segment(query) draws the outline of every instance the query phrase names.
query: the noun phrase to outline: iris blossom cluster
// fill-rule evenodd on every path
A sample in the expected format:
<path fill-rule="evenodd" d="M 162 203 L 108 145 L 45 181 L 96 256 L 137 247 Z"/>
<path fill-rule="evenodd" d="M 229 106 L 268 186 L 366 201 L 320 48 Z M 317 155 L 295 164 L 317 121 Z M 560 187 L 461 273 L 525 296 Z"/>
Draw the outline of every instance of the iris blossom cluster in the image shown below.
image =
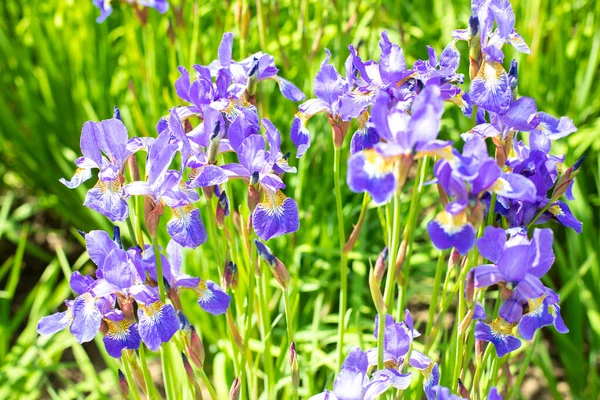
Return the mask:
<path fill-rule="evenodd" d="M 89 275 L 82 275 L 76 270 L 70 277 L 70 287 L 78 296 L 73 300 L 66 301 L 66 311 L 43 317 L 38 324 L 38 333 L 45 335 L 53 334 L 61 330 L 68 328 L 79 343 L 91 341 L 100 331 L 104 336 L 103 340 L 108 354 L 116 358 L 120 358 L 124 349 L 137 350 L 142 342 L 152 351 L 157 351 L 161 344 L 170 340 L 180 327 L 177 311 L 181 311 L 179 297 L 182 290 L 190 290 L 196 294 L 199 307 L 215 316 L 225 313 L 229 305 L 230 297 L 214 282 L 187 275 L 181 271 L 181 246 L 173 241 L 169 242 L 165 255 L 161 255 L 164 278 L 170 288 L 168 296 L 172 304 L 160 301 L 157 285 L 157 273 L 154 254 L 150 245 L 143 251 L 138 247 L 133 247 L 126 250 L 122 247 L 119 230 L 115 228 L 114 240 L 105 231 L 92 231 L 84 235 L 88 252 L 97 269 L 94 277 Z"/>
<path fill-rule="evenodd" d="M 341 370 L 335 378 L 332 391 L 327 390 L 310 398 L 312 400 L 373 400 L 390 389 L 403 390 L 409 387 L 413 378 L 412 372 L 407 369 L 413 369 L 421 373 L 423 377 L 423 388 L 425 396 L 428 400 L 455 399 L 462 399 L 462 397 L 451 394 L 449 389 L 439 385 L 440 381 L 440 366 L 423 353 L 413 349 L 413 340 L 421 335 L 414 329 L 413 320 L 408 310 L 405 310 L 405 321 L 395 322 L 391 315 L 386 315 L 384 338 L 384 351 L 385 369 L 377 369 L 377 348 L 370 349 L 366 352 L 357 347 L 352 348 L 342 366 Z M 498 400 L 502 399 L 493 387 L 488 399 Z M 377 340 L 378 320 L 378 315 L 375 319 L 374 335 Z"/>
<path fill-rule="evenodd" d="M 155 251 L 160 251 L 157 245 L 123 249 L 118 228 L 112 241 L 104 231 L 92 231 L 84 235 L 88 254 L 97 267 L 95 277 L 73 272 L 70 283 L 78 298 L 66 302 L 66 310 L 39 320 L 38 331 L 42 334 L 50 334 L 68 328 L 80 343 L 92 340 L 99 331 L 103 333 L 107 352 L 114 357 L 120 357 L 123 349 L 137 349 L 142 341 L 153 352 L 171 338 L 180 327 L 177 311 L 181 311 L 179 293 L 185 290 L 195 292 L 200 308 L 214 315 L 225 314 L 231 298 L 216 282 L 186 275 L 182 270 L 181 247 L 195 248 L 207 241 L 207 233 L 197 205 L 200 201 L 199 188 L 209 200 L 213 195 L 219 198 L 214 217 L 220 227 L 229 213 L 229 200 L 222 185 L 233 179 L 240 179 L 247 184 L 252 226 L 258 238 L 265 240 L 298 230 L 299 224 L 297 203 L 283 194 L 283 174 L 295 172 L 281 151 L 281 134 L 269 120 L 259 118 L 254 101 L 257 81 L 272 80 L 278 84 L 284 96 L 293 100 L 301 100 L 304 96 L 295 86 L 278 75 L 272 56 L 259 52 L 240 62 L 231 59 L 233 35 L 226 32 L 219 48 L 219 58 L 208 66 L 194 65 L 195 77 L 191 79 L 188 71 L 180 66 L 181 76 L 174 85 L 177 93 L 186 105 L 172 108 L 156 125 L 157 138 L 129 137 L 116 106 L 113 118 L 99 122 L 85 122 L 80 141 L 82 156 L 75 161 L 77 169 L 71 181 L 60 179 L 68 188 L 75 188 L 91 178 L 93 169 L 99 170 L 97 184 L 87 191 L 84 204 L 115 222 L 127 220 L 130 216 L 128 201 L 131 196 L 143 197 L 146 226 L 151 237 L 155 240 L 159 220 L 167 207 L 172 215 L 165 226 L 171 239 L 166 248 L 166 255 L 160 254 L 162 273 L 156 264 Z M 145 177 L 141 180 L 135 155 L 139 151 L 146 151 Z M 219 165 L 221 153 L 236 153 L 238 162 Z M 160 288 L 164 282 L 169 303 L 161 299 Z"/>
<path fill-rule="evenodd" d="M 135 7 L 140 6 L 147 7 L 155 9 L 162 14 L 166 13 L 169 8 L 169 4 L 167 0 L 120 0 L 130 4 Z M 99 23 L 103 22 L 112 12 L 113 8 L 111 4 L 113 0 L 92 0 L 93 5 L 99 9 L 101 14 L 96 20 Z"/>

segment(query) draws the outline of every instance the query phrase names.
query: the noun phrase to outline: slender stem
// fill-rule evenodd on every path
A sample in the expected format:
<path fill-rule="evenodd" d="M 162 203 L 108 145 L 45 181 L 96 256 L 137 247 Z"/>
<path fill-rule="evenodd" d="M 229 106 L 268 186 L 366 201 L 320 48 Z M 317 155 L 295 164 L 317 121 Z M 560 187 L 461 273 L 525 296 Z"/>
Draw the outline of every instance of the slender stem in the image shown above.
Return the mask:
<path fill-rule="evenodd" d="M 344 252 L 345 238 L 344 217 L 343 216 L 341 188 L 340 182 L 341 156 L 341 149 L 335 147 L 334 156 L 334 180 L 336 203 L 339 243 L 341 261 L 340 266 L 340 284 L 341 288 L 340 292 L 338 330 L 337 357 L 337 370 L 340 370 L 344 357 L 344 345 L 345 323 L 347 300 L 347 254 Z"/>
<path fill-rule="evenodd" d="M 531 344 L 528 352 L 526 356 L 525 360 L 523 360 L 522 366 L 516 381 L 512 387 L 507 398 L 508 399 L 516 398 L 516 396 L 519 391 L 522 382 L 525 376 L 525 374 L 533 356 L 537 344 L 539 339 L 539 336 L 536 331 L 534 338 Z"/>
<path fill-rule="evenodd" d="M 205 385 L 209 392 L 210 396 L 212 400 L 216 400 L 217 399 L 216 392 L 213 386 L 205 372 L 204 369 L 198 369 L 199 373 Z"/>
<path fill-rule="evenodd" d="M 163 278 L 163 274 L 161 258 L 159 246 L 157 237 L 155 235 L 152 239 L 152 243 L 155 260 L 156 267 L 156 271 L 158 283 L 160 302 L 164 303 L 166 298 L 165 287 Z"/>
<path fill-rule="evenodd" d="M 259 301 L 261 316 L 264 350 L 263 355 L 264 363 L 267 398 L 273 398 L 272 395 L 273 387 L 275 380 L 273 373 L 273 363 L 271 351 L 270 318 L 270 314 L 266 297 L 266 275 L 263 270 L 260 277 L 259 296 Z"/>
<path fill-rule="evenodd" d="M 495 215 L 495 207 L 496 203 L 497 195 L 494 191 L 491 196 L 489 211 L 488 210 L 487 226 L 493 226 L 493 225 L 495 221 L 494 217 Z"/>
<path fill-rule="evenodd" d="M 479 358 L 478 361 L 475 373 L 473 380 L 473 385 L 471 394 L 474 399 L 479 399 L 480 395 L 479 390 L 480 380 L 483 370 L 483 369 L 489 358 L 491 355 L 493 345 L 489 342 L 482 357 Z"/>
<path fill-rule="evenodd" d="M 289 295 L 289 289 L 282 289 L 283 294 L 286 320 L 287 331 L 288 341 L 288 345 L 291 345 L 293 338 L 293 323 L 291 307 Z"/>
<path fill-rule="evenodd" d="M 441 283 L 441 278 L 444 267 L 444 252 L 440 251 L 438 258 L 435 274 L 433 289 L 430 305 L 425 337 L 428 338 L 430 334 L 432 329 L 436 306 L 439 294 Z"/>
<path fill-rule="evenodd" d="M 544 212 L 550 207 L 551 203 L 549 201 L 548 204 L 541 209 L 534 217 L 529 224 L 528 223 L 527 229 L 530 229 L 537 220 L 540 216 L 541 217 Z"/>
<path fill-rule="evenodd" d="M 148 366 L 145 351 L 143 343 L 138 350 L 142 372 L 146 386 L 146 390 L 149 398 L 160 398 L 152 380 L 152 378 Z"/>
<path fill-rule="evenodd" d="M 140 397 L 132 375 L 130 361 L 127 352 L 123 352 L 122 361 L 125 372 L 126 379 L 129 387 L 129 391 L 134 400 L 140 400 Z"/>

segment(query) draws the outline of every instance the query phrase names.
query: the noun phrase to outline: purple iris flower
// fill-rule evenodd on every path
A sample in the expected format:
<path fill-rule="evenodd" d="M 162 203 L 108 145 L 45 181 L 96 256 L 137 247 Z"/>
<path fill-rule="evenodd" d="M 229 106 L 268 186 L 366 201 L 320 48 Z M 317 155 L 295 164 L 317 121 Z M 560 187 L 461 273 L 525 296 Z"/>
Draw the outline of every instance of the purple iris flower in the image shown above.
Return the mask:
<path fill-rule="evenodd" d="M 392 104 L 392 109 L 388 109 L 391 98 L 387 92 L 380 90 L 372 110 L 372 119 L 379 136 L 386 141 L 377 143 L 374 148 L 355 153 L 348 160 L 347 182 L 351 190 L 355 192 L 368 192 L 377 204 L 383 204 L 389 201 L 397 189 L 399 179 L 398 164 L 401 158 L 410 158 L 427 154 L 438 154 L 446 152 L 450 143 L 436 139 L 438 135 L 443 107 L 439 86 L 433 84 L 428 86 L 417 96 L 412 104 L 411 114 L 408 114 L 401 103 Z"/>
<path fill-rule="evenodd" d="M 256 207 L 253 212 L 252 219 L 254 230 L 261 239 L 265 241 L 278 236 L 297 231 L 299 227 L 298 207 L 296 202 L 291 198 L 286 197 L 281 190 L 286 187 L 276 171 L 295 172 L 295 168 L 290 168 L 281 156 L 280 147 L 280 134 L 270 121 L 263 119 L 270 147 L 267 153 L 265 139 L 260 135 L 252 135 L 245 139 L 241 145 L 238 152 L 239 164 L 227 164 L 220 167 L 228 173 L 230 178 L 241 178 L 253 186 L 258 184 L 264 194 L 263 199 Z"/>
<path fill-rule="evenodd" d="M 546 294 L 536 299 L 528 299 L 527 304 L 528 312 L 521 317 L 518 325 L 518 329 L 520 336 L 527 340 L 532 340 L 536 330 L 546 326 L 553 325 L 559 333 L 565 334 L 569 332 L 561 316 L 559 303 L 559 295 L 550 289 L 547 289 Z"/>
<path fill-rule="evenodd" d="M 186 247 L 197 247 L 207 240 L 207 235 L 199 211 L 192 203 L 198 200 L 196 192 L 182 190 L 181 183 L 181 175 L 179 171 L 169 170 L 169 166 L 173 160 L 178 149 L 178 143 L 171 143 L 169 132 L 163 131 L 157 138 L 149 151 L 147 165 L 148 177 L 147 181 L 137 181 L 124 186 L 125 196 L 138 195 L 147 196 L 157 206 L 163 203 L 172 208 L 173 216 L 167 224 L 167 231 L 174 240 Z"/>
<path fill-rule="evenodd" d="M 477 204 L 487 192 L 497 193 L 501 202 L 510 199 L 531 203 L 536 201 L 536 186 L 530 179 L 519 174 L 503 172 L 496 160 L 489 156 L 484 139 L 475 136 L 466 141 L 462 155 L 454 148 L 452 158 L 440 160 L 436 165 L 434 171 L 438 183 L 452 199 L 446 206 L 428 225 L 428 232 L 435 246 L 440 249 L 447 249 L 454 246 L 461 254 L 465 254 L 474 244 L 475 236 L 475 229 L 469 221 L 466 212 L 468 207 Z"/>
<path fill-rule="evenodd" d="M 182 258 L 181 251 L 181 247 L 176 241 L 170 241 L 166 250 L 168 257 L 168 261 L 165 270 L 165 277 L 171 287 L 178 291 L 186 289 L 193 291 L 196 295 L 199 306 L 205 311 L 214 315 L 220 315 L 226 312 L 229 306 L 230 301 L 230 297 L 221 287 L 211 280 L 205 280 L 191 276 L 181 272 Z"/>
<path fill-rule="evenodd" d="M 128 216 L 128 206 L 124 198 L 123 185 L 124 178 L 123 173 L 128 157 L 143 147 L 143 142 L 136 138 L 128 139 L 127 129 L 119 119 L 113 118 L 99 122 L 87 122 L 83 125 L 80 142 L 81 149 L 83 156 L 74 161 L 78 168 L 70 182 L 61 177 L 60 182 L 72 189 L 77 187 L 92 177 L 91 170 L 95 168 L 99 169 L 98 181 L 94 187 L 87 192 L 84 205 L 106 216 L 112 221 L 124 221 Z"/>
<path fill-rule="evenodd" d="M 471 271 L 475 287 L 479 288 L 493 285 L 504 281 L 509 289 L 513 289 L 521 299 L 537 299 L 547 291 L 540 279 L 550 268 L 554 261 L 554 255 L 552 250 L 553 234 L 550 229 L 535 229 L 531 241 L 521 235 L 514 235 L 507 241 L 506 232 L 502 228 L 487 227 L 483 235 L 477 242 L 477 246 L 481 255 L 493 263 L 476 267 Z"/>
<path fill-rule="evenodd" d="M 141 339 L 137 323 L 124 317 L 123 312 L 117 309 L 114 309 L 104 315 L 104 320 L 107 326 L 107 330 L 103 340 L 106 349 L 109 355 L 115 358 L 120 358 L 122 354 L 123 349 L 136 350 L 140 347 Z"/>
<path fill-rule="evenodd" d="M 512 334 L 515 324 L 512 324 L 500 317 L 488 324 L 482 321 L 477 321 L 474 335 L 477 340 L 491 342 L 494 346 L 498 357 L 501 357 L 521 347 L 521 341 Z"/>
<path fill-rule="evenodd" d="M 310 397 L 310 400 L 373 400 L 386 391 L 391 387 L 402 390 L 407 388 L 410 384 L 411 378 L 411 374 L 402 374 L 395 370 L 391 369 L 387 369 L 375 371 L 370 379 L 367 377 L 368 361 L 366 353 L 357 347 L 353 347 L 343 364 L 341 369 L 334 382 L 333 391 L 326 390 L 319 394 Z"/>
<path fill-rule="evenodd" d="M 345 66 L 349 72 L 346 78 L 342 77 L 333 65 L 329 64 L 331 56 L 329 50 L 325 49 L 327 55 L 315 77 L 313 85 L 314 91 L 316 98 L 308 100 L 299 106 L 299 112 L 295 115 L 290 132 L 290 136 L 297 149 L 296 158 L 302 157 L 310 146 L 311 140 L 310 133 L 306 127 L 307 121 L 313 116 L 319 113 L 325 112 L 335 120 L 344 120 L 344 116 L 340 115 L 341 109 L 341 99 L 347 93 L 350 88 L 351 84 L 349 80 L 352 75 L 352 68 L 351 59 L 349 56 Z"/>
<path fill-rule="evenodd" d="M 410 349 L 413 336 L 413 329 L 404 322 L 400 322 L 396 323 L 391 315 L 386 314 L 384 337 L 384 362 L 396 368 L 401 367 L 404 363 L 406 357 Z M 369 365 L 377 365 L 378 357 L 378 349 L 374 348 L 367 351 Z M 377 340 L 378 334 L 379 316 L 375 317 L 374 335 Z"/>
<path fill-rule="evenodd" d="M 423 388 L 425 395 L 428 400 L 436 400 L 438 395 L 436 388 L 438 387 L 440 379 L 439 365 L 433 362 L 428 356 L 416 350 L 412 350 L 409 361 L 409 365 L 419 370 L 424 377 Z"/>

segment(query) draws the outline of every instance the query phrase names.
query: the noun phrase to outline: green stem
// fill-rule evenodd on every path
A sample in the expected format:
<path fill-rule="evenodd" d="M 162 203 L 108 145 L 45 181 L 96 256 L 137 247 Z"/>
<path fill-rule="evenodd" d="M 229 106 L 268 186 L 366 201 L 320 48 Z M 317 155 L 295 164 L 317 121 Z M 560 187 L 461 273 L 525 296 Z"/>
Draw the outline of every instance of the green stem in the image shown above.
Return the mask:
<path fill-rule="evenodd" d="M 528 223 L 527 229 L 530 229 L 537 220 L 545 211 L 547 211 L 551 204 L 549 201 L 548 204 L 541 209 L 534 217 L 529 224 Z"/>
<path fill-rule="evenodd" d="M 288 289 L 282 289 L 283 294 L 286 320 L 287 331 L 288 341 L 288 345 L 291 345 L 293 338 L 293 323 L 291 307 Z"/>
<path fill-rule="evenodd" d="M 441 283 L 441 278 L 444 267 L 444 252 L 440 251 L 438 258 L 435 274 L 433 289 L 430 305 L 425 337 L 428 338 L 430 334 L 432 329 L 436 306 L 439 294 Z"/>
<path fill-rule="evenodd" d="M 153 382 L 148 366 L 145 351 L 143 343 L 138 350 L 142 372 L 146 386 L 146 392 L 149 398 L 160 398 L 156 389 Z"/>
<path fill-rule="evenodd" d="M 274 398 L 272 395 L 273 387 L 275 380 L 273 373 L 273 363 L 271 351 L 270 318 L 270 314 L 266 297 L 266 286 L 267 280 L 265 271 L 261 271 L 259 291 L 259 302 L 263 334 L 263 338 L 264 350 L 263 354 L 265 373 L 265 382 L 267 398 Z"/>
<path fill-rule="evenodd" d="M 157 237 L 155 235 L 152 239 L 152 243 L 155 260 L 159 292 L 160 301 L 164 304 L 166 298 L 165 287 L 163 278 L 163 274 L 161 258 L 159 246 Z"/>
<path fill-rule="evenodd" d="M 516 396 L 519 391 L 522 382 L 525 376 L 525 374 L 533 356 L 537 344 L 539 339 L 539 336 L 536 331 L 528 352 L 526 356 L 525 360 L 523 360 L 522 366 L 517 379 L 516 384 L 512 385 L 511 389 L 507 398 L 508 399 L 516 398 Z"/>
<path fill-rule="evenodd" d="M 134 400 L 140 400 L 140 397 L 132 375 L 130 361 L 127 352 L 123 352 L 122 361 L 125 372 L 126 379 L 129 387 L 129 391 Z"/>
<path fill-rule="evenodd" d="M 494 222 L 495 209 L 497 194 L 493 191 L 492 196 L 490 202 L 490 208 L 488 214 L 487 222 L 487 226 L 493 226 Z"/>
<path fill-rule="evenodd" d="M 337 370 L 340 371 L 344 356 L 344 344 L 345 324 L 347 301 L 347 255 L 344 251 L 345 239 L 345 233 L 340 180 L 341 158 L 341 149 L 335 147 L 334 156 L 334 182 L 336 202 L 338 229 L 340 255 L 341 259 L 340 268 L 340 284 L 341 288 L 340 292 L 338 330 L 337 357 Z"/>
<path fill-rule="evenodd" d="M 216 392 L 213 386 L 205 372 L 204 369 L 198 369 L 199 373 L 205 385 L 209 392 L 210 396 L 212 400 L 216 400 L 217 399 Z"/>
<path fill-rule="evenodd" d="M 480 397 L 479 389 L 481 376 L 483 371 L 484 366 L 486 365 L 489 358 L 491 355 L 493 345 L 489 342 L 482 357 L 478 359 L 478 363 L 476 369 L 473 380 L 473 385 L 471 394 L 474 399 L 479 399 Z"/>

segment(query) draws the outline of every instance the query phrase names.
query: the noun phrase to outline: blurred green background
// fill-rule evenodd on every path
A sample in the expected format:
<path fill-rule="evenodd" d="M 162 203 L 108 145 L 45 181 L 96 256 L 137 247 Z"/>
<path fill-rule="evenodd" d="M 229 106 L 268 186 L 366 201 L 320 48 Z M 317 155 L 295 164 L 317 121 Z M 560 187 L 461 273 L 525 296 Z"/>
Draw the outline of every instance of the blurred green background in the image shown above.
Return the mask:
<path fill-rule="evenodd" d="M 173 0 L 166 16 L 151 9 L 138 14 L 128 4 L 116 4 L 112 15 L 102 25 L 94 22 L 99 12 L 88 0 L 4 0 L 0 5 L 0 398 L 102 398 L 114 395 L 116 363 L 99 353 L 94 342 L 82 347 L 66 332 L 51 338 L 39 338 L 35 330 L 39 317 L 55 311 L 70 294 L 66 278 L 73 269 L 93 270 L 75 230 L 110 229 L 109 221 L 82 206 L 86 184 L 73 192 L 58 183 L 59 178 L 73 175 L 73 160 L 79 153 L 79 132 L 84 121 L 109 118 L 116 104 L 131 135 L 152 135 L 158 119 L 181 101 L 173 93 L 178 65 L 206 64 L 215 58 L 223 31 L 235 33 L 234 57 L 239 59 L 260 50 L 273 54 L 282 76 L 293 82 L 312 98 L 312 80 L 325 54 L 323 48 L 331 49 L 334 64 L 341 66 L 348 54 L 346 46 L 352 42 L 364 57 L 377 57 L 380 30 L 388 29 L 391 40 L 402 45 L 409 63 L 425 56 L 428 43 L 440 52 L 451 39 L 451 30 L 466 27 L 470 10 L 469 1 L 256 0 L 207 1 Z M 587 158 L 577 180 L 572 211 L 585 224 L 581 236 L 561 228 L 555 229 L 557 262 L 545 284 L 558 288 L 569 333 L 563 337 L 547 328 L 533 358 L 534 367 L 528 373 L 530 389 L 526 397 L 595 399 L 600 394 L 600 259 L 599 223 L 600 157 L 600 1 L 529 0 L 512 2 L 517 20 L 517 28 L 533 51 L 528 57 L 506 49 L 508 62 L 514 56 L 519 62 L 519 94 L 534 97 L 540 110 L 573 118 L 580 131 L 554 145 L 555 153 L 567 153 L 567 165 L 585 154 Z M 316 393 L 331 382 L 337 315 L 337 249 L 332 175 L 333 151 L 325 116 L 310 121 L 314 146 L 299 163 L 292 157 L 291 163 L 299 167 L 299 175 L 286 177 L 288 195 L 297 198 L 301 212 L 301 229 L 296 235 L 272 241 L 271 246 L 290 269 L 295 283 L 296 329 L 303 383 L 302 396 Z M 349 343 L 362 343 L 370 337 L 374 312 L 366 280 L 370 260 L 374 261 L 383 244 L 376 210 L 371 210 L 352 257 Z M 411 265 L 410 304 L 426 306 L 433 279 L 433 252 L 423 229 L 437 205 L 433 190 L 425 196 Z M 192 323 L 216 326 L 203 332 L 217 392 L 224 394 L 233 378 L 225 346 L 218 339 L 225 336 L 225 322 L 199 314 Z M 295 154 L 287 135 L 297 105 L 282 98 L 273 82 L 260 85 L 258 99 L 261 116 L 270 118 L 284 135 L 284 146 Z M 191 268 L 217 280 L 215 250 L 210 242 L 188 257 Z M 456 140 L 472 123 L 451 107 L 445 115 L 442 135 Z M 346 227 L 358 218 L 362 198 L 344 187 Z M 462 68 L 466 72 L 466 43 L 458 44 L 464 56 Z M 286 326 L 280 321 L 276 334 L 282 336 Z M 283 348 L 279 357 L 282 366 L 287 356 Z"/>

